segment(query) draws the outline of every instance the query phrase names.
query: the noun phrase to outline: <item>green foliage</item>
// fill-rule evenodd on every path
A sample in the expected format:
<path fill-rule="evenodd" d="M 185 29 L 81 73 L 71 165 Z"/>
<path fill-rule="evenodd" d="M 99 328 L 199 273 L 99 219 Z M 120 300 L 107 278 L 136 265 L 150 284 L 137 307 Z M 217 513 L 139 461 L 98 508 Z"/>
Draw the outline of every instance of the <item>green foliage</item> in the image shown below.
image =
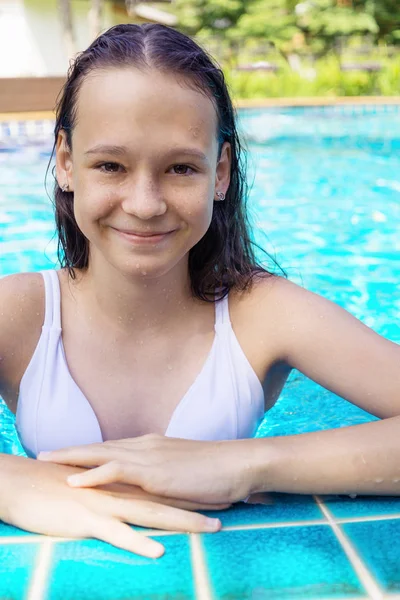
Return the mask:
<path fill-rule="evenodd" d="M 301 38 L 308 50 L 321 55 L 328 53 L 332 48 L 337 38 L 358 35 L 371 35 L 378 41 L 393 44 L 400 44 L 400 0 L 347 0 L 347 2 L 334 0 L 174 0 L 174 11 L 178 18 L 178 27 L 189 34 L 202 37 L 221 34 L 228 40 L 242 39 L 247 37 L 260 38 L 273 43 L 284 54 L 300 50 Z"/>
<path fill-rule="evenodd" d="M 222 65 L 235 96 L 239 98 L 249 98 L 285 96 L 364 95 L 400 95 L 400 54 L 390 59 L 387 44 L 398 45 L 400 52 L 400 0 L 175 0 L 174 9 L 178 19 L 178 27 L 198 40 Z M 236 70 L 239 65 L 263 61 L 275 64 L 279 68 L 278 73 Z M 383 66 L 382 70 L 372 73 L 363 71 L 362 62 L 377 62 Z M 343 63 L 361 63 L 360 70 L 342 71 L 339 60 L 339 45 Z M 362 41 L 366 35 L 377 44 L 367 49 L 368 56 L 361 54 L 366 51 Z M 343 47 L 342 40 L 348 40 Z"/>
<path fill-rule="evenodd" d="M 292 71 L 289 66 L 285 66 L 276 73 L 258 72 L 245 72 L 226 70 L 225 75 L 233 97 L 237 99 L 279 97 L 341 96 L 378 95 L 400 95 L 400 62 L 393 60 L 386 60 L 382 71 L 372 74 L 361 71 L 345 72 L 341 70 L 339 61 L 335 55 L 331 54 L 319 60 L 316 65 L 314 78 L 302 76 L 298 73 Z"/>

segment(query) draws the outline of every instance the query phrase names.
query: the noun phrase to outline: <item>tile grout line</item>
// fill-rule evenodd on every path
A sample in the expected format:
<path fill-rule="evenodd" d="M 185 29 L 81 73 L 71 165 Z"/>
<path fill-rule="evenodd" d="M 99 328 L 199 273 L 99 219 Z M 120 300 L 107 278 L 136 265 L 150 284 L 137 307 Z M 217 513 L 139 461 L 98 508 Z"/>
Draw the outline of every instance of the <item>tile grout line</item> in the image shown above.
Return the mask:
<path fill-rule="evenodd" d="M 331 525 L 326 519 L 314 519 L 310 520 L 288 521 L 278 521 L 262 522 L 249 525 L 233 525 L 223 526 L 223 531 L 245 530 L 269 528 L 281 528 L 301 526 L 309 527 L 317 525 Z M 49 536 L 33 533 L 26 536 L 18 535 L 0 536 L 0 546 L 11 544 L 19 544 L 42 543 L 43 540 L 49 540 L 56 543 L 73 541 L 86 538 L 73 538 L 58 536 Z M 396 519 L 400 519 L 400 513 L 389 513 L 382 515 L 378 515 L 374 514 L 365 516 L 355 517 L 334 517 L 335 523 L 346 523 L 369 522 Z M 143 528 L 143 532 L 147 535 L 158 535 L 162 536 L 175 535 L 182 533 L 181 531 L 150 529 Z"/>
<path fill-rule="evenodd" d="M 332 527 L 333 531 L 347 556 L 352 566 L 366 590 L 372 600 L 383 600 L 384 594 L 380 587 L 371 574 L 360 557 L 349 538 L 335 521 L 333 516 L 323 502 L 320 497 L 314 496 L 315 500 Z"/>
<path fill-rule="evenodd" d="M 308 527 L 323 525 L 327 526 L 330 524 L 325 520 L 319 519 L 321 520 L 299 521 L 277 522 L 272 521 L 249 525 L 237 525 L 223 526 L 223 531 L 233 531 L 242 530 L 244 531 L 258 529 L 281 528 L 293 527 L 297 527 L 301 526 Z"/>
<path fill-rule="evenodd" d="M 369 522 L 395 519 L 398 520 L 400 519 L 400 513 L 395 513 L 393 514 L 378 515 L 372 516 L 350 517 L 335 517 L 335 521 L 338 523 L 351 523 L 364 522 L 369 521 Z"/>
<path fill-rule="evenodd" d="M 329 521 L 321 519 L 312 519 L 314 520 L 294 521 L 279 521 L 263 522 L 250 525 L 233 525 L 223 526 L 223 531 L 249 530 L 258 529 L 295 527 L 301 526 L 308 527 L 319 525 L 324 525 L 331 526 Z M 43 540 L 55 542 L 73 542 L 79 539 L 86 539 L 84 538 L 74 538 L 54 536 L 48 536 L 32 533 L 31 535 L 23 536 L 0 536 L 0 545 L 19 544 L 42 543 Z M 334 517 L 336 523 L 341 524 L 364 522 L 370 522 L 395 519 L 400 519 L 400 513 L 394 513 L 383 515 L 373 515 L 361 517 Z M 152 535 L 165 536 L 182 534 L 181 531 L 150 529 L 143 528 L 143 532 L 147 535 Z"/>
<path fill-rule="evenodd" d="M 25 600 L 43 600 L 47 589 L 48 581 L 48 576 L 50 569 L 54 543 L 52 540 L 46 540 L 41 543 L 31 583 Z"/>
<path fill-rule="evenodd" d="M 199 534 L 189 534 L 192 566 L 196 596 L 196 600 L 213 600 L 206 562 L 204 551 L 202 544 L 201 539 Z"/>

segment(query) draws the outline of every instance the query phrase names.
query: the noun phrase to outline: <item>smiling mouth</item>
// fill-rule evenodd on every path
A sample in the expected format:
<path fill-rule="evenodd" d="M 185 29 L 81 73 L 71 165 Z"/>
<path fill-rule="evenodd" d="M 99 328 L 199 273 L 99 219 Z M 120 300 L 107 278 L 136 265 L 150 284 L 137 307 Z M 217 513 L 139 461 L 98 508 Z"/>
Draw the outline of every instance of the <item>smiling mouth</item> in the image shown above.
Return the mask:
<path fill-rule="evenodd" d="M 112 228 L 122 237 L 129 241 L 138 243 L 143 242 L 144 244 L 147 240 L 148 243 L 161 241 L 165 238 L 174 233 L 177 230 L 173 230 L 158 232 L 137 232 L 125 230 L 114 228 Z"/>
<path fill-rule="evenodd" d="M 140 232 L 130 231 L 120 230 L 116 229 L 121 233 L 138 237 L 149 237 L 160 236 L 165 235 L 172 232 L 172 230 L 163 232 Z"/>

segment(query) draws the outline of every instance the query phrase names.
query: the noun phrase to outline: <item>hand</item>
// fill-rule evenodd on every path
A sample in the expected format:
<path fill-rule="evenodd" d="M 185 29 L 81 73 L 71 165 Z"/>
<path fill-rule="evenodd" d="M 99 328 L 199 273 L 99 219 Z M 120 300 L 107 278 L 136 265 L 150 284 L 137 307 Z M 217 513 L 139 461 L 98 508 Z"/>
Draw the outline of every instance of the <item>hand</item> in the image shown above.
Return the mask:
<path fill-rule="evenodd" d="M 154 434 L 140 437 L 67 448 L 44 455 L 40 454 L 37 459 L 72 465 L 91 467 L 97 467 L 69 480 L 68 484 L 78 487 L 91 487 L 118 481 L 139 486 L 148 493 L 187 500 L 193 502 L 220 503 L 230 503 L 242 500 L 252 492 L 251 455 L 253 449 L 248 440 L 205 442 L 171 438 Z"/>
<path fill-rule="evenodd" d="M 134 530 L 125 523 L 133 524 L 148 528 L 157 528 L 176 531 L 195 532 L 216 531 L 220 529 L 222 523 L 217 519 L 212 519 L 212 528 L 204 515 L 188 512 L 199 509 L 210 510 L 228 508 L 228 505 L 217 505 L 194 503 L 178 500 L 151 496 L 139 488 L 118 484 L 108 485 L 95 489 L 74 489 L 66 484 L 66 477 L 78 469 L 59 465 L 46 463 L 22 457 L 3 455 L 0 462 L 1 468 L 1 476 L 7 485 L 1 485 L 0 506 L 0 519 L 12 525 L 36 533 L 66 537 L 93 537 L 138 554 L 154 558 L 161 556 L 164 552 L 164 547 L 159 543 Z"/>

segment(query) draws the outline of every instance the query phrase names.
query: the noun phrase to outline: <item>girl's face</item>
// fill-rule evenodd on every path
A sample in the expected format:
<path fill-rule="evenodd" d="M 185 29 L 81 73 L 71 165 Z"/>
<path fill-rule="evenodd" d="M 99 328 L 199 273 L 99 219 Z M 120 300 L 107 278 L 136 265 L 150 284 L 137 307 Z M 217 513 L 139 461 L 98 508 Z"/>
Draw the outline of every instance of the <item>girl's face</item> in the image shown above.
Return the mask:
<path fill-rule="evenodd" d="M 174 76 L 154 71 L 143 73 L 132 68 L 114 69 L 93 71 L 83 82 L 78 95 L 76 125 L 72 135 L 72 149 L 67 148 L 64 130 L 60 132 L 57 142 L 57 178 L 60 185 L 67 183 L 74 194 L 74 214 L 79 227 L 90 243 L 90 257 L 107 262 L 128 275 L 159 276 L 179 265 L 187 265 L 187 253 L 204 235 L 210 225 L 216 191 L 227 192 L 230 175 L 230 145 L 225 142 L 220 160 L 217 165 L 217 115 L 211 100 L 200 93 L 181 86 Z"/>

